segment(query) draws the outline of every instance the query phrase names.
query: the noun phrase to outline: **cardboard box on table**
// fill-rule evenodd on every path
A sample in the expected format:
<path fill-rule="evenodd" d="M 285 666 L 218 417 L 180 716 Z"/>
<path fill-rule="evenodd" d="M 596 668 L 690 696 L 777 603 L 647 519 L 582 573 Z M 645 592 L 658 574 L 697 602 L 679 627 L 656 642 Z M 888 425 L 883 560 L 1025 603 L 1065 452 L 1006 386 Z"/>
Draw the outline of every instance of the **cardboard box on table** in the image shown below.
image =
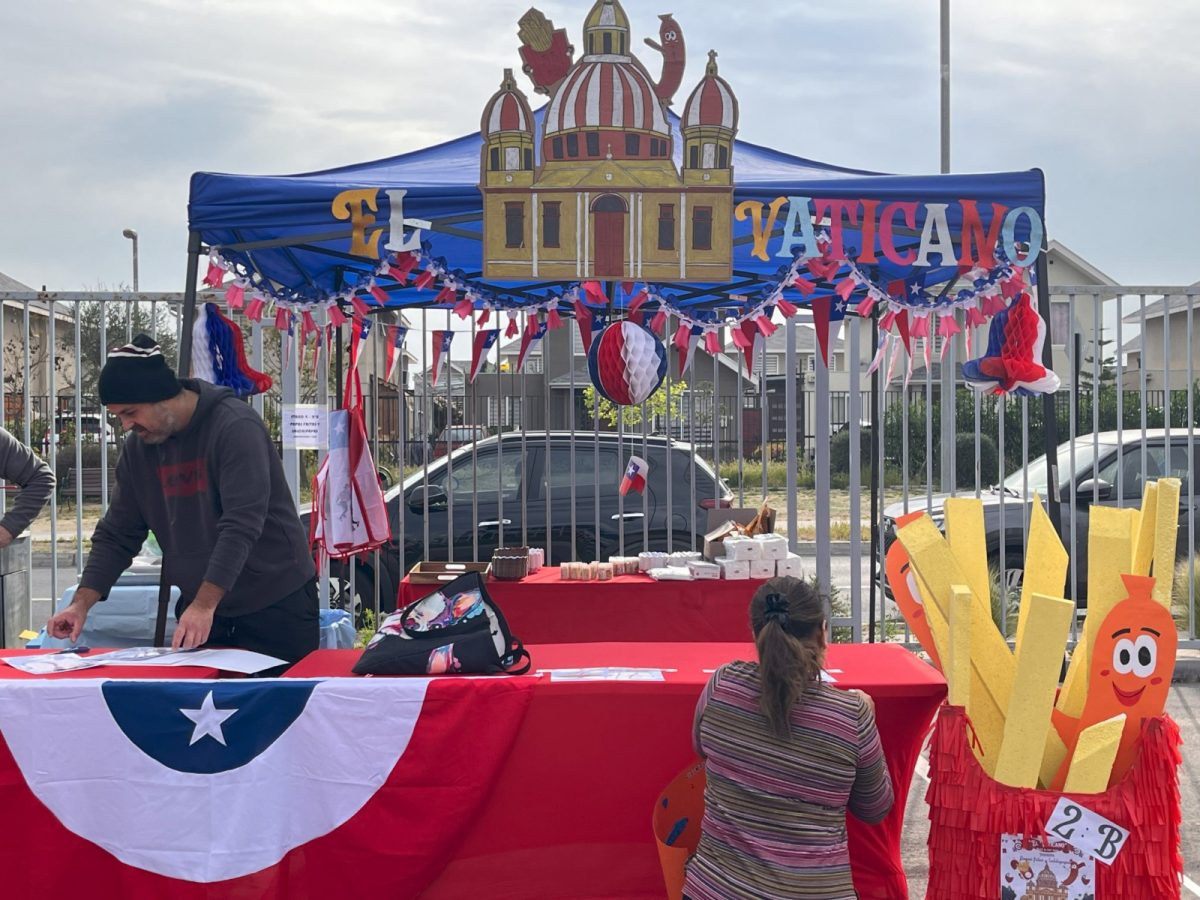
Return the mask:
<path fill-rule="evenodd" d="M 721 526 L 731 522 L 745 526 L 755 519 L 760 510 L 753 508 L 716 508 L 708 511 L 703 552 L 705 558 L 711 560 L 724 555 L 723 541 L 724 536 L 729 533 L 729 529 L 722 530 Z M 767 533 L 774 533 L 776 518 L 775 511 L 771 509 L 764 523 Z"/>

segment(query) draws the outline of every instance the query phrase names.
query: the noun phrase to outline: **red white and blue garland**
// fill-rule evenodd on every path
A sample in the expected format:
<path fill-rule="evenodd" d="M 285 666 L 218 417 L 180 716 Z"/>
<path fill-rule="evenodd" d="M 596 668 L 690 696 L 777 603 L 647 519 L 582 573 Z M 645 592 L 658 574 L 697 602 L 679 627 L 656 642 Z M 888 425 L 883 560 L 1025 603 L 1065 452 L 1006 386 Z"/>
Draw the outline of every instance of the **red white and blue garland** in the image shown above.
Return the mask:
<path fill-rule="evenodd" d="M 1023 270 L 1004 259 L 998 248 L 995 266 L 962 269 L 939 291 L 932 291 L 915 278 L 879 282 L 850 258 L 833 258 L 827 231 L 816 236 L 822 255 L 804 259 L 798 254 L 753 296 L 729 294 L 729 302 L 702 309 L 678 305 L 671 294 L 651 284 L 622 283 L 625 305 L 616 308 L 597 281 L 583 281 L 534 301 L 501 296 L 433 256 L 428 241 L 419 250 L 388 254 L 365 281 L 320 299 L 278 295 L 256 274 L 223 258 L 219 248 L 212 248 L 204 284 L 225 290 L 226 304 L 256 322 L 274 310 L 275 326 L 292 340 L 299 330 L 300 354 L 312 335 L 314 367 L 323 342 L 327 350 L 335 329 L 349 320 L 342 310 L 350 308 L 355 325 L 392 300 L 387 287 L 407 287 L 431 294 L 427 307 L 451 308 L 463 321 L 478 313 L 474 326 L 483 329 L 495 316 L 507 315 L 506 339 L 523 335 L 519 369 L 545 331 L 565 327 L 564 315 L 575 314 L 587 350 L 608 316 L 620 311 L 641 326 L 650 310 L 655 311 L 648 329 L 661 336 L 671 315 L 679 322 L 673 341 L 680 353 L 681 373 L 686 370 L 698 345 L 713 355 L 723 352 L 722 331 L 728 329 L 752 372 L 755 350 L 776 330 L 775 313 L 791 318 L 803 304 L 811 309 L 822 359 L 828 365 L 829 336 L 848 313 L 870 318 L 877 306 L 887 306 L 879 318 L 881 337 L 868 372 L 876 371 L 892 351 L 887 376 L 889 383 L 902 350 L 908 356 L 908 374 L 912 373 L 914 341 L 923 339 L 926 364 L 930 364 L 933 336 L 941 337 L 943 359 L 950 339 L 966 329 L 967 353 L 971 352 L 972 330 L 1015 304 L 1026 291 Z M 406 328 L 389 325 L 389 357 L 402 346 Z M 327 324 L 318 326 L 312 312 L 323 307 L 327 312 Z M 832 293 L 817 290 L 821 284 L 832 285 Z M 800 295 L 796 303 L 786 295 L 791 290 Z"/>

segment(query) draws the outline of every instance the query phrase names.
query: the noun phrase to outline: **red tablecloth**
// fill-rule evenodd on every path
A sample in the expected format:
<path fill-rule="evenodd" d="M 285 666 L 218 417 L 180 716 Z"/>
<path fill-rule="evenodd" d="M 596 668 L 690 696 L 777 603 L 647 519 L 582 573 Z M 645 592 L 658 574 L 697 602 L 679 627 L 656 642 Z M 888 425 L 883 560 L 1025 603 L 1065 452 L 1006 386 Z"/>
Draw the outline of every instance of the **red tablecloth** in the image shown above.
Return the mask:
<path fill-rule="evenodd" d="M 644 575 L 623 576 L 604 582 L 562 581 L 557 567 L 548 567 L 518 582 L 487 580 L 487 591 L 501 609 L 513 634 L 527 644 L 610 642 L 740 642 L 750 639 L 748 612 L 750 598 L 763 581 L 655 581 Z M 398 601 L 401 606 L 435 591 L 438 585 L 411 584 L 406 576 L 400 587 Z"/>
<path fill-rule="evenodd" d="M 160 666 L 104 666 L 47 675 L 32 675 L 0 662 L 0 679 L 50 678 L 54 679 L 73 678 L 146 679 L 152 680 L 197 679 L 218 677 L 218 670 L 205 666 L 168 667 Z M 26 656 L 48 654 L 57 651 L 40 649 L 14 649 L 12 650 L 0 650 L 0 656 Z M 98 649 L 90 652 L 97 653 L 106 651 Z"/>
<path fill-rule="evenodd" d="M 691 728 L 695 701 L 712 668 L 735 658 L 754 658 L 752 644 L 704 644 L 595 643 L 530 647 L 535 672 L 543 671 L 514 746 L 479 819 L 475 821 L 439 878 L 421 896 L 422 900 L 456 900 L 482 895 L 497 900 L 584 900 L 588 898 L 662 900 L 664 890 L 650 823 L 652 805 L 661 788 L 693 759 Z M 839 685 L 866 690 L 876 701 L 878 722 L 896 794 L 895 808 L 885 821 L 872 827 L 849 818 L 849 834 L 855 885 L 861 898 L 904 898 L 908 896 L 898 844 L 910 780 L 930 721 L 947 688 L 940 674 L 896 645 L 839 645 L 830 647 L 827 665 Z M 554 682 L 544 670 L 595 666 L 653 667 L 665 670 L 663 682 Z M 359 651 L 316 651 L 286 673 L 294 677 L 347 676 Z"/>

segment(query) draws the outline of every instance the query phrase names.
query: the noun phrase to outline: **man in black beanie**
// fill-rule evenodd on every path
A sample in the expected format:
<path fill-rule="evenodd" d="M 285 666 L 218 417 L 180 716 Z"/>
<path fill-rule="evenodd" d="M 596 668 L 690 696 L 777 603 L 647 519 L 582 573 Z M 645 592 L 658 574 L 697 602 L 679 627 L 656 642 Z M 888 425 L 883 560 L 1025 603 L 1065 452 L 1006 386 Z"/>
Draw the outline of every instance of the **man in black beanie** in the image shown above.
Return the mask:
<path fill-rule="evenodd" d="M 50 635 L 77 641 L 90 607 L 105 597 L 152 529 L 163 551 L 163 576 L 180 589 L 173 646 L 188 649 L 205 644 L 239 647 L 295 662 L 319 645 L 318 599 L 309 541 L 286 484 L 281 461 L 261 417 L 230 390 L 197 380 L 178 379 L 151 338 L 139 334 L 131 343 L 110 352 L 98 381 L 101 401 L 129 433 L 118 463 L 113 501 L 93 533 L 92 548 L 72 604 L 48 621 Z"/>

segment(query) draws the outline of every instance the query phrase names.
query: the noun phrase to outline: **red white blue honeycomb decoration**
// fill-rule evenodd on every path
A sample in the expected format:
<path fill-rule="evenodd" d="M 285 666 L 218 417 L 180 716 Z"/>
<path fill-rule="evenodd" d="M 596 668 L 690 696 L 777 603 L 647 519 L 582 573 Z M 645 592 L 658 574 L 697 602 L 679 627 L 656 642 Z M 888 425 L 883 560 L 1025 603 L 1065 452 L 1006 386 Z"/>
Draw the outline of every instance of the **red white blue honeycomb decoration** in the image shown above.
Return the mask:
<path fill-rule="evenodd" d="M 647 328 L 629 320 L 623 320 L 607 326 L 592 343 L 588 356 L 590 379 L 600 395 L 612 402 L 622 406 L 637 406 L 649 398 L 661 385 L 667 370 L 667 355 L 663 344 L 656 335 Z"/>

